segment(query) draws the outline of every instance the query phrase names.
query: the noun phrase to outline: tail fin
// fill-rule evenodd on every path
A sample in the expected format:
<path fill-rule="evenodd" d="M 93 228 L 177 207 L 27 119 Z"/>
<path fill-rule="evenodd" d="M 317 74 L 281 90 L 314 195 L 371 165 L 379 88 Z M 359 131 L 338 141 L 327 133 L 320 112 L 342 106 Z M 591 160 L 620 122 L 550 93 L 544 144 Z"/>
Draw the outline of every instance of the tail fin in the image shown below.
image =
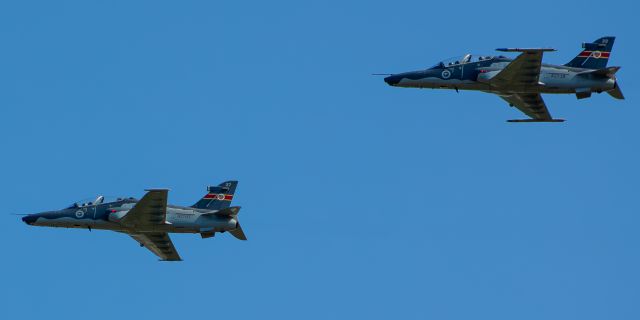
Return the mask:
<path fill-rule="evenodd" d="M 208 192 L 205 196 L 192 206 L 193 208 L 213 210 L 219 210 L 224 209 L 229 207 L 233 198 L 238 181 L 226 181 L 217 186 L 210 186 L 207 188 Z"/>
<path fill-rule="evenodd" d="M 606 68 L 615 39 L 615 37 L 609 36 L 607 37 L 603 37 L 591 43 L 583 43 L 582 46 L 584 50 L 578 54 L 575 58 L 564 66 L 579 68 L 598 69 L 602 69 Z"/>

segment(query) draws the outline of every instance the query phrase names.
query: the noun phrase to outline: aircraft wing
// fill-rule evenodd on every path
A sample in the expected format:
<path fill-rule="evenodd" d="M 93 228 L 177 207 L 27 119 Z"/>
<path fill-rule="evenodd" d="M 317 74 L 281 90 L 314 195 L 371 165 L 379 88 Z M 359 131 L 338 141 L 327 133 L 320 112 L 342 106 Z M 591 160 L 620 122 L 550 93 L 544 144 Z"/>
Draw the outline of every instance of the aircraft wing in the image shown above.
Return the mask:
<path fill-rule="evenodd" d="M 561 121 L 559 120 L 554 120 L 550 114 L 541 95 L 537 93 L 526 93 L 522 94 L 498 94 L 501 98 L 508 102 L 510 106 L 514 106 L 531 118 L 533 118 L 529 121 Z M 526 120 L 516 120 L 511 122 L 523 122 Z"/>
<path fill-rule="evenodd" d="M 155 254 L 163 261 L 180 261 L 182 260 L 179 255 L 174 246 L 168 234 L 163 232 L 155 232 L 153 233 L 145 233 L 129 234 L 133 239 L 140 243 L 141 246 L 145 247 Z"/>
<path fill-rule="evenodd" d="M 539 78 L 542 61 L 543 53 L 547 49 L 511 49 L 513 51 L 523 51 L 520 55 L 510 63 L 500 72 L 491 79 L 491 85 L 501 86 L 514 87 L 516 88 L 531 86 L 537 86 L 539 82 Z M 499 51 L 505 51 L 510 49 L 503 49 Z"/>
<path fill-rule="evenodd" d="M 168 193 L 168 189 L 151 189 L 145 194 L 141 200 L 137 202 L 135 206 L 123 217 L 121 222 L 126 225 L 135 229 L 135 226 L 165 224 Z"/>

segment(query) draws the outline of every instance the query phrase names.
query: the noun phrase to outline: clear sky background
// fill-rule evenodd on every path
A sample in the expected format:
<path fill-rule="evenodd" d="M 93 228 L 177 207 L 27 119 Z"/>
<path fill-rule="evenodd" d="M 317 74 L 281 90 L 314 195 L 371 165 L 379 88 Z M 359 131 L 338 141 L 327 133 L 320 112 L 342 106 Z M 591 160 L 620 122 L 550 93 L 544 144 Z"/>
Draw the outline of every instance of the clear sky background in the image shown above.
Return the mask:
<path fill-rule="evenodd" d="M 2 259 L 0 265 L 0 319 L 212 318 L 221 319 L 639 319 L 640 315 L 640 199 L 638 79 L 638 4 L 630 1 L 537 1 L 533 3 L 502 1 L 3 1 L 0 5 L 0 186 Z M 481 93 L 391 88 L 373 74 L 423 69 L 445 58 L 472 52 L 490 55 L 496 47 L 552 46 L 560 51 L 545 54 L 545 63 L 566 63 L 580 51 L 580 43 L 607 35 L 618 36 L 609 65 L 624 66 L 618 74 L 627 101 L 617 101 L 605 94 L 579 101 L 573 96 L 544 96 L 553 116 L 569 120 L 562 124 L 511 124 L 504 120 L 524 117 L 496 96 Z M 204 194 L 206 186 L 228 179 L 240 180 L 234 203 L 243 207 L 240 217 L 250 241 L 241 242 L 226 234 L 203 240 L 199 235 L 171 235 L 185 262 L 163 263 L 129 237 L 113 232 L 28 227 L 10 213 L 29 213 L 61 208 L 76 200 L 100 194 L 142 196 L 146 187 L 168 187 L 172 204 L 190 205 Z"/>

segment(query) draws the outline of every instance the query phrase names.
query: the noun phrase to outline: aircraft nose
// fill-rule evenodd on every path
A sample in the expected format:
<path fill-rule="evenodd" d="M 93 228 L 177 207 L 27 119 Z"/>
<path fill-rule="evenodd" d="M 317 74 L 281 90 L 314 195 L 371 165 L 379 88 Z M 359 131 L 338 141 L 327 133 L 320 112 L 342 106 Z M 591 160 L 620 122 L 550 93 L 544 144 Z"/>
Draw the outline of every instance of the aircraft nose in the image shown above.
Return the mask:
<path fill-rule="evenodd" d="M 22 221 L 29 225 L 33 225 L 37 219 L 39 217 L 35 215 L 27 215 L 22 218 Z"/>
<path fill-rule="evenodd" d="M 392 76 L 385 77 L 384 80 L 388 85 L 393 86 L 397 85 L 399 83 L 400 79 L 400 77 L 396 75 L 390 75 Z"/>

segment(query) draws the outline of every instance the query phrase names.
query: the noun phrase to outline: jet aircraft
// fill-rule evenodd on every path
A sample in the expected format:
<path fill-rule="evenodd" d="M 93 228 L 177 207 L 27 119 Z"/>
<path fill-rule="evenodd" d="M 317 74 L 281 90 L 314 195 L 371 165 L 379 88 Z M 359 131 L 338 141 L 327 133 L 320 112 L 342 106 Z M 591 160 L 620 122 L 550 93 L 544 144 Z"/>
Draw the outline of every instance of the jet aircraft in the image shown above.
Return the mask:
<path fill-rule="evenodd" d="M 583 50 L 569 62 L 563 65 L 542 64 L 543 53 L 556 50 L 549 48 L 500 48 L 495 50 L 503 52 L 517 52 L 521 53 L 514 60 L 503 56 L 474 56 L 470 54 L 440 62 L 429 69 L 389 75 L 384 79 L 387 84 L 396 87 L 468 90 L 473 90 L 496 94 L 506 101 L 511 107 L 515 107 L 531 118 L 522 120 L 507 120 L 511 122 L 562 122 L 562 119 L 554 119 L 549 112 L 541 94 L 575 94 L 578 99 L 590 98 L 593 92 L 599 93 L 606 92 L 616 99 L 624 99 L 615 75 L 620 67 L 606 67 L 616 37 L 603 37 L 591 43 L 582 43 Z"/>
<path fill-rule="evenodd" d="M 77 202 L 61 210 L 43 212 L 24 216 L 22 220 L 29 225 L 38 226 L 111 230 L 127 234 L 137 241 L 141 247 L 145 247 L 159 257 L 161 261 L 182 261 L 171 240 L 168 233 L 199 233 L 202 238 L 211 238 L 217 233 L 228 232 L 239 240 L 247 240 L 238 220 L 239 206 L 230 207 L 238 181 L 228 181 L 216 186 L 207 187 L 207 193 L 196 203 L 190 207 L 167 205 L 168 189 L 149 189 L 145 195 L 139 200 L 131 197 L 124 197 L 108 200 L 103 196 L 98 196 L 94 200 Z"/>

